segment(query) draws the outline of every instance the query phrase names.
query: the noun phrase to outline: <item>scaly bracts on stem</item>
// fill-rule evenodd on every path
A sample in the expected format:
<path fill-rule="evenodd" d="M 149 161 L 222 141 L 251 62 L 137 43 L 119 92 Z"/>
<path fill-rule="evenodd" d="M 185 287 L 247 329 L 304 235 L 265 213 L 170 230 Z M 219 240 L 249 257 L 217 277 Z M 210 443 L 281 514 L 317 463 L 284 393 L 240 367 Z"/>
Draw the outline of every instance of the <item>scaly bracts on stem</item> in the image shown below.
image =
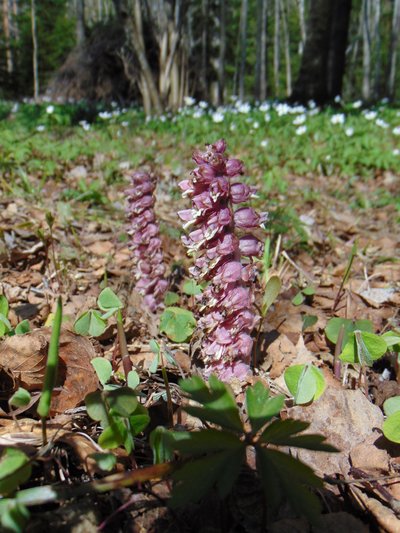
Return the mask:
<path fill-rule="evenodd" d="M 155 199 L 153 194 L 155 189 L 155 176 L 147 172 L 137 171 L 131 174 L 131 187 L 126 191 L 128 204 L 127 209 L 127 214 L 129 218 L 129 227 L 128 232 L 131 237 L 130 249 L 132 250 L 135 267 L 136 290 L 144 296 L 144 302 L 150 311 L 155 312 L 161 303 L 168 284 L 165 278 L 165 267 L 161 240 L 159 234 L 159 226 L 156 220 L 154 210 Z"/>
<path fill-rule="evenodd" d="M 253 311 L 253 294 L 252 287 L 255 275 L 253 258 L 262 256 L 263 246 L 260 240 L 246 232 L 264 223 L 267 218 L 266 213 L 258 214 L 252 207 L 235 207 L 247 201 L 254 195 L 254 189 L 235 179 L 243 173 L 243 163 L 236 159 L 229 159 L 224 153 L 227 145 L 223 139 L 212 145 L 208 145 L 205 152 L 195 152 L 193 158 L 198 166 L 192 173 L 191 179 L 179 183 L 185 197 L 190 197 L 192 201 L 192 208 L 177 213 L 184 222 L 184 229 L 191 228 L 191 232 L 183 238 L 183 242 L 195 259 L 194 265 L 189 271 L 196 280 L 210 282 L 203 294 L 204 305 L 200 310 L 202 314 L 199 325 L 205 333 L 202 349 L 202 357 L 207 375 L 214 371 L 221 379 L 228 380 L 233 376 L 242 377 L 248 372 L 252 347 L 251 331 L 259 318 Z"/>

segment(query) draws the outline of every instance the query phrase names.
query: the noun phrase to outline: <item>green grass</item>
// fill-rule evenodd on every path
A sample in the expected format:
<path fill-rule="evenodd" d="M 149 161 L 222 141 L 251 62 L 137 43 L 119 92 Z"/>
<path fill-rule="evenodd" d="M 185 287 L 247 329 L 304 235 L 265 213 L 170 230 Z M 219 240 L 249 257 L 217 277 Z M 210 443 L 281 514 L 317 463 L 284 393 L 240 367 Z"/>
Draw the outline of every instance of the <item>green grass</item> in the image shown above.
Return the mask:
<path fill-rule="evenodd" d="M 337 177 L 339 185 L 333 194 L 342 199 L 349 197 L 349 204 L 358 208 L 381 207 L 392 204 L 400 209 L 400 199 L 380 186 L 371 198 L 352 192 L 352 186 L 360 180 L 367 183 L 379 173 L 389 171 L 395 174 L 400 174 L 400 136 L 395 128 L 400 127 L 400 111 L 382 104 L 370 110 L 355 109 L 350 103 L 338 109 L 328 108 L 317 112 L 307 108 L 303 125 L 298 117 L 303 112 L 288 112 L 280 116 L 276 107 L 265 111 L 263 107 L 254 107 L 248 112 L 241 112 L 233 104 L 222 110 L 223 122 L 213 122 L 213 111 L 202 110 L 198 107 L 186 108 L 174 116 L 146 119 L 140 109 L 119 110 L 110 107 L 105 119 L 98 115 L 101 109 L 82 105 L 52 105 L 52 113 L 47 112 L 49 104 L 22 104 L 12 112 L 10 104 L 0 103 L 0 189 L 7 193 L 29 189 L 29 182 L 21 177 L 21 171 L 38 177 L 42 184 L 50 179 L 62 180 L 66 167 L 88 163 L 99 153 L 106 156 L 101 168 L 106 185 L 114 183 L 121 175 L 119 163 L 127 160 L 133 166 L 149 163 L 168 168 L 181 179 L 191 167 L 190 157 L 193 149 L 222 137 L 227 140 L 230 154 L 240 157 L 246 161 L 248 174 L 262 184 L 262 193 L 265 198 L 284 196 L 290 188 L 292 175 L 304 176 L 310 179 L 310 185 L 301 192 L 309 201 L 318 196 L 312 185 L 312 178 L 316 176 Z M 79 190 L 63 192 L 65 200 L 83 195 L 99 203 L 103 202 L 99 184 L 81 185 Z M 345 124 L 331 122 L 334 114 L 345 114 Z M 372 111 L 378 113 L 374 119 L 368 120 L 365 114 Z M 305 124 L 307 130 L 302 136 L 295 132 Z M 383 122 L 384 127 L 377 125 L 376 120 Z M 266 113 L 271 119 L 266 121 Z"/>

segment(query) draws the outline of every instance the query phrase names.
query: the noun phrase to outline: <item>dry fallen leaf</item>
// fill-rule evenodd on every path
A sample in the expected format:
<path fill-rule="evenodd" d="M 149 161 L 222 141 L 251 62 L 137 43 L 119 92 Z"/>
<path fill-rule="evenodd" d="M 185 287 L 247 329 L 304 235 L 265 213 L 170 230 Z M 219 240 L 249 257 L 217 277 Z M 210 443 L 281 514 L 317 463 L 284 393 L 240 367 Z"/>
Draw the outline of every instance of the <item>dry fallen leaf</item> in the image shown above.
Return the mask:
<path fill-rule="evenodd" d="M 87 394 L 97 389 L 99 385 L 97 376 L 90 362 L 97 354 L 92 344 L 87 338 L 79 336 L 69 331 L 63 330 L 60 337 L 59 365 L 57 385 L 62 390 L 53 394 L 51 408 L 53 413 L 60 413 L 77 406 L 82 402 Z M 30 391 L 40 390 L 43 383 L 49 341 L 51 332 L 50 328 L 42 328 L 23 335 L 17 335 L 8 338 L 0 344 L 0 369 L 10 374 L 19 385 Z"/>

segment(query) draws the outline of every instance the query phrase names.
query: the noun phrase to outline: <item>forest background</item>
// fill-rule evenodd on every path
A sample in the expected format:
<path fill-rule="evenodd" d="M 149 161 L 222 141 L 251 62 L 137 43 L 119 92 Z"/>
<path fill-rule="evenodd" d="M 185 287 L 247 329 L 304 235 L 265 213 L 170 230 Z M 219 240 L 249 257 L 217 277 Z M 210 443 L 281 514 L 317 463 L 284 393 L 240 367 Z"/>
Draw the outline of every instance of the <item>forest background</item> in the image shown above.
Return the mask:
<path fill-rule="evenodd" d="M 46 93 L 56 99 L 116 101 L 120 103 L 135 102 L 142 104 L 147 113 L 180 108 L 184 103 L 184 96 L 190 96 L 218 105 L 225 103 L 232 94 L 244 99 L 289 98 L 301 102 L 313 99 L 318 103 L 329 101 L 342 93 L 346 99 L 362 99 L 369 102 L 387 97 L 394 101 L 399 78 L 398 68 L 398 37 L 400 29 L 400 0 L 154 0 L 2 0 L 2 21 L 0 39 L 0 99 L 14 99 L 39 96 Z"/>

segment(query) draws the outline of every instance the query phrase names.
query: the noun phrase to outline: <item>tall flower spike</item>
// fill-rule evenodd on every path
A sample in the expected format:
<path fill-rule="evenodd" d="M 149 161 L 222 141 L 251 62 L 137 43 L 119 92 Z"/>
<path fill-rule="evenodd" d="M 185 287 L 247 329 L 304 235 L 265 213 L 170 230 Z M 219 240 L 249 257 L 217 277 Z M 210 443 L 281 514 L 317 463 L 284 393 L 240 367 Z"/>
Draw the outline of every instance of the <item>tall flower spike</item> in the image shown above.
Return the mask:
<path fill-rule="evenodd" d="M 150 311 L 155 312 L 162 302 L 168 284 L 165 278 L 165 267 L 161 240 L 159 234 L 159 227 L 155 217 L 154 208 L 155 200 L 154 196 L 155 184 L 155 176 L 146 172 L 136 171 L 131 174 L 131 188 L 126 190 L 127 200 L 127 206 L 126 210 L 129 220 L 128 233 L 131 237 L 130 247 L 135 265 L 136 290 L 144 296 L 144 302 Z"/>
<path fill-rule="evenodd" d="M 208 145 L 205 152 L 196 151 L 192 157 L 198 166 L 192 171 L 191 178 L 180 183 L 184 197 L 189 197 L 192 202 L 192 209 L 187 209 L 177 213 L 184 223 L 184 227 L 190 231 L 183 239 L 183 243 L 194 256 L 194 266 L 190 268 L 191 274 L 199 281 L 210 282 L 202 295 L 205 302 L 199 324 L 205 333 L 202 349 L 202 358 L 204 362 L 206 374 L 217 373 L 221 379 L 228 380 L 232 377 L 244 377 L 249 370 L 252 346 L 251 332 L 259 318 L 253 310 L 253 295 L 252 286 L 255 274 L 253 258 L 262 256 L 263 245 L 257 238 L 249 234 L 249 230 L 261 225 L 267 220 L 266 212 L 259 214 L 250 207 L 235 207 L 241 203 L 246 201 L 253 195 L 254 190 L 237 179 L 243 172 L 243 163 L 236 159 L 229 159 L 225 154 L 226 144 L 223 139 L 212 145 Z"/>

